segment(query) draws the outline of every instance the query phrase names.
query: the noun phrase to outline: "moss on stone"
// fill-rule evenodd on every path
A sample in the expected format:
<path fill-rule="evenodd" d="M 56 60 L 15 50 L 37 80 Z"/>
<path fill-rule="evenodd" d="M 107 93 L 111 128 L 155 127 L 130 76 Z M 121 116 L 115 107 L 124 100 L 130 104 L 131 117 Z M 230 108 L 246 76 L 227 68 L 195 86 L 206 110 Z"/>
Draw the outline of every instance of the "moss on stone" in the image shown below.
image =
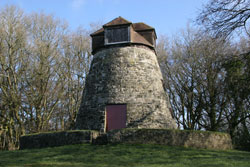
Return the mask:
<path fill-rule="evenodd" d="M 40 148 L 47 147 L 61 146 L 65 145 L 78 144 L 87 143 L 91 143 L 93 139 L 97 137 L 99 134 L 99 132 L 98 131 L 88 130 L 71 130 L 69 131 L 64 131 L 50 132 L 46 132 L 31 134 L 22 136 L 20 139 L 20 149 Z"/>
<path fill-rule="evenodd" d="M 89 143 L 97 144 L 118 143 L 141 144 L 157 144 L 173 146 L 180 146 L 196 148 L 211 149 L 219 149 L 223 150 L 232 148 L 232 144 L 231 140 L 230 135 L 226 133 L 207 131 L 184 130 L 170 129 L 145 129 L 127 128 L 122 129 L 109 131 L 108 133 L 100 133 L 94 130 L 76 130 L 51 132 L 47 132 L 32 134 L 25 135 L 20 138 L 20 149 L 50 147 L 66 145 L 74 144 Z"/>
<path fill-rule="evenodd" d="M 158 144 L 174 146 L 180 146 L 197 148 L 214 149 L 221 149 L 223 150 L 232 148 L 232 144 L 230 135 L 226 133 L 206 131 L 181 130 L 169 129 L 123 129 L 119 130 L 114 130 L 107 133 L 107 143 L 128 143 L 133 144 L 131 143 L 150 144 Z"/>
<path fill-rule="evenodd" d="M 63 131 L 51 131 L 45 132 L 33 133 L 22 135 L 23 136 L 30 136 L 44 134 L 58 133 L 65 132 L 69 133 L 76 132 L 89 132 L 89 131 L 98 133 L 98 131 L 94 130 L 69 130 L 65 131 L 61 130 Z"/>

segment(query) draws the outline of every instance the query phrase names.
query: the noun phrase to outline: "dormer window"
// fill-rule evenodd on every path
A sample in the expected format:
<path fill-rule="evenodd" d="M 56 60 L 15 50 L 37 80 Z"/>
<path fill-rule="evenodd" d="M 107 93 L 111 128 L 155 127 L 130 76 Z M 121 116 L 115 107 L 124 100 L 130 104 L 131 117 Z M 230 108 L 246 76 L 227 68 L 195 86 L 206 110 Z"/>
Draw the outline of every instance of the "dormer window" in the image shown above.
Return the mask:
<path fill-rule="evenodd" d="M 154 49 L 155 45 L 155 41 L 157 37 L 154 28 L 144 23 L 133 23 L 121 17 L 119 17 L 103 25 L 103 27 L 95 32 L 91 34 L 92 40 L 92 54 L 93 54 L 97 51 L 102 48 L 108 48 L 112 46 L 112 45 L 116 45 L 116 47 L 118 43 L 120 47 L 122 45 L 124 46 L 139 45 L 143 45 L 148 47 L 152 49 Z"/>
<path fill-rule="evenodd" d="M 105 41 L 105 45 L 116 44 L 122 43 L 126 43 L 130 42 L 130 27 L 128 26 L 119 26 L 117 27 L 105 27 L 104 30 Z"/>

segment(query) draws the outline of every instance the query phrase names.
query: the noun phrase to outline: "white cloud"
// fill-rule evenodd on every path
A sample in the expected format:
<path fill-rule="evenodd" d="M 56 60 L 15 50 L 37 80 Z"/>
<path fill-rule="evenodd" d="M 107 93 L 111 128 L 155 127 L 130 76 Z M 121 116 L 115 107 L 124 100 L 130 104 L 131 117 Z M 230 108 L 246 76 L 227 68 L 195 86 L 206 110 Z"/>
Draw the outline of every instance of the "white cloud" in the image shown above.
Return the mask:
<path fill-rule="evenodd" d="M 84 4 L 86 0 L 72 0 L 72 1 L 71 5 L 74 10 L 77 10 L 81 8 Z"/>

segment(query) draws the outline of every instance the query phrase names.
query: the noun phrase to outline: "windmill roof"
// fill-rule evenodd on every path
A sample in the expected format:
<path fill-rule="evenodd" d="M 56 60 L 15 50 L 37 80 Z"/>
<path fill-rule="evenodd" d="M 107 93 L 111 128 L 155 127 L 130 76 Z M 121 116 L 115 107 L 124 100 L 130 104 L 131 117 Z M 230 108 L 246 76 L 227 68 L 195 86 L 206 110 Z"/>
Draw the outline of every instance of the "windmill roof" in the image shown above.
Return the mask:
<path fill-rule="evenodd" d="M 107 23 L 102 26 L 104 27 L 113 26 L 120 25 L 133 24 L 131 22 L 125 19 L 120 16 Z"/>
<path fill-rule="evenodd" d="M 91 34 L 90 35 L 90 36 L 94 36 L 101 35 L 104 33 L 104 28 L 100 28 L 100 29 L 96 31 Z"/>
<path fill-rule="evenodd" d="M 103 27 L 107 26 L 105 27 L 110 26 L 121 25 L 132 24 L 133 27 L 135 31 L 141 31 L 150 30 L 154 30 L 154 31 L 156 30 L 152 27 L 142 22 L 137 23 L 133 23 L 133 24 L 130 22 L 121 17 L 119 17 L 115 19 L 108 23 L 103 26 Z M 104 33 L 104 28 L 102 28 L 98 30 L 91 34 L 91 36 L 100 35 L 102 35 L 103 31 Z"/>
<path fill-rule="evenodd" d="M 133 23 L 133 27 L 136 31 L 140 31 L 143 30 L 141 31 L 146 30 L 154 30 L 154 28 L 142 22 L 138 22 L 140 23 Z"/>
<path fill-rule="evenodd" d="M 136 32 L 134 32 L 134 38 L 132 42 L 145 44 L 152 47 L 152 44 L 151 44 L 142 36 L 138 33 Z"/>

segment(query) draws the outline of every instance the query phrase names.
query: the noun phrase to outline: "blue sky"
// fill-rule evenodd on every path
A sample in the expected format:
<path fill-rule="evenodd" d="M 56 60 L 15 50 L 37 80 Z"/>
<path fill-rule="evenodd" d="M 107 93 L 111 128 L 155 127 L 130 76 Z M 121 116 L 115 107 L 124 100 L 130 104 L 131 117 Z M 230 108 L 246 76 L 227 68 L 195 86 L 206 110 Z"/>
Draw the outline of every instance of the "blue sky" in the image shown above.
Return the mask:
<path fill-rule="evenodd" d="M 67 21 L 71 29 L 75 29 L 80 25 L 88 28 L 90 23 L 94 23 L 99 22 L 104 24 L 119 16 L 121 16 L 128 20 L 132 22 L 143 22 L 155 28 L 158 35 L 159 34 L 171 35 L 177 32 L 182 28 L 185 28 L 188 23 L 192 23 L 192 19 L 195 19 L 199 12 L 198 11 L 202 8 L 202 4 L 206 3 L 209 0 L 0 0 L 0 7 L 3 8 L 4 6 L 13 4 L 23 9 L 25 13 L 38 12 L 43 12 L 47 14 L 52 14 L 61 19 Z"/>

